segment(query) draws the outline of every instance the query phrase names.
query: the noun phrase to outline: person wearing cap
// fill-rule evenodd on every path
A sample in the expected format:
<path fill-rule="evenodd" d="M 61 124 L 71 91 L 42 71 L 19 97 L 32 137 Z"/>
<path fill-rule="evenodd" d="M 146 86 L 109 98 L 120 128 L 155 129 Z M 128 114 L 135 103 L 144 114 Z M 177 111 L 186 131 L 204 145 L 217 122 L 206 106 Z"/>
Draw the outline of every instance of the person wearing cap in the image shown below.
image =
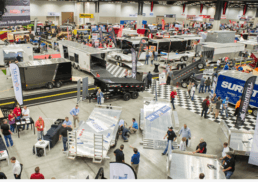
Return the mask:
<path fill-rule="evenodd" d="M 167 132 L 165 136 L 164 135 L 164 140 L 167 136 L 167 143 L 166 148 L 162 154 L 163 155 L 165 155 L 166 154 L 168 149 L 169 141 L 171 141 L 171 146 L 173 150 L 173 143 L 177 138 L 177 137 L 174 131 L 173 132 L 173 127 L 170 127 Z"/>
<path fill-rule="evenodd" d="M 234 160 L 232 152 L 227 152 L 226 155 L 225 160 L 223 162 L 223 168 L 225 169 L 221 170 L 225 173 L 226 179 L 230 179 L 235 169 L 235 160 Z"/>
<path fill-rule="evenodd" d="M 225 110 L 226 116 L 227 119 L 228 117 L 228 105 L 229 101 L 227 96 L 222 102 L 222 104 L 221 117 L 223 115 L 223 111 Z"/>
<path fill-rule="evenodd" d="M 207 145 L 203 138 L 202 139 L 201 137 L 200 142 L 196 148 L 196 151 L 193 152 L 193 154 L 196 153 L 201 153 L 206 154 L 207 150 L 206 145 L 207 147 Z"/>
<path fill-rule="evenodd" d="M 44 126 L 44 121 L 41 116 L 40 116 L 38 120 L 36 121 L 35 126 L 37 129 L 37 139 L 39 140 L 43 140 L 43 134 L 44 128 L 45 124 Z"/>

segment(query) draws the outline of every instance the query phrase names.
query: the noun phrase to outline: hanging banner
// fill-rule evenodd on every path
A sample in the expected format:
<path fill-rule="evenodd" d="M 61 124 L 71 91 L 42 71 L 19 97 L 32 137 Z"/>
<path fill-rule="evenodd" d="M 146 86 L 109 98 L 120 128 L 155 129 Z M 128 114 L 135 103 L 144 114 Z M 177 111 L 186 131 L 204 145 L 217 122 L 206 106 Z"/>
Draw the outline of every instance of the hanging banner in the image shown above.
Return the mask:
<path fill-rule="evenodd" d="M 115 48 L 117 46 L 115 34 L 113 27 L 109 27 L 108 29 L 109 35 L 110 35 L 112 40 L 113 40 L 114 45 L 115 43 Z"/>
<path fill-rule="evenodd" d="M 0 14 L 3 15 L 1 20 L 0 18 L 0 27 L 3 26 L 11 26 L 22 25 L 26 25 L 31 23 L 30 18 L 30 0 L 0 0 Z"/>
<path fill-rule="evenodd" d="M 137 70 L 137 66 L 136 53 L 134 49 L 132 48 L 131 47 L 132 61 L 132 78 L 136 79 Z"/>
<path fill-rule="evenodd" d="M 17 101 L 20 104 L 18 105 L 23 105 L 23 97 L 21 83 L 20 75 L 19 66 L 18 68 L 17 64 L 12 63 L 11 65 L 10 63 L 10 69 L 12 78 L 14 93 L 15 93 L 15 97 Z"/>
<path fill-rule="evenodd" d="M 236 120 L 237 125 L 243 124 L 245 120 L 245 118 L 248 108 L 251 96 L 252 96 L 252 94 L 256 79 L 256 76 L 253 76 L 249 78 L 245 83 L 245 84 L 242 95 L 241 100 L 240 106 L 239 109 L 239 115 L 237 117 L 237 122 Z"/>
<path fill-rule="evenodd" d="M 162 30 L 166 29 L 165 28 L 165 21 L 166 20 L 162 19 Z"/>
<path fill-rule="evenodd" d="M 253 140 L 252 144 L 252 148 L 251 149 L 248 163 L 251 164 L 258 166 L 258 114 L 257 112 L 256 124 L 254 134 L 252 140 Z M 250 138 L 249 140 L 251 140 Z"/>
<path fill-rule="evenodd" d="M 110 179 L 137 179 L 137 175 L 136 174 L 131 166 L 125 163 L 111 162 L 110 163 Z"/>

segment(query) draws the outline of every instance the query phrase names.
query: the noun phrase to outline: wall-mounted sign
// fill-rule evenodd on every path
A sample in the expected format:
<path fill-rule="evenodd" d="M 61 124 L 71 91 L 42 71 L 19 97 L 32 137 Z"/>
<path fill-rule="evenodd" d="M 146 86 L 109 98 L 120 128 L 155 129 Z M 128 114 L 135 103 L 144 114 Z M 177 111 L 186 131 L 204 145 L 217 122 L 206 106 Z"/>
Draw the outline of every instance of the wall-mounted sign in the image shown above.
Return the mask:
<path fill-rule="evenodd" d="M 61 16 L 61 14 L 60 13 L 52 12 L 48 12 L 48 15 L 46 16 Z"/>
<path fill-rule="evenodd" d="M 134 14 L 129 14 L 129 17 L 137 17 L 139 15 L 136 13 Z M 143 13 L 142 16 L 146 16 L 146 13 Z"/>
<path fill-rule="evenodd" d="M 187 18 L 185 19 L 189 20 L 193 20 L 196 16 L 197 15 L 187 15 Z"/>
<path fill-rule="evenodd" d="M 221 15 L 221 19 L 226 19 L 226 15 Z"/>
<path fill-rule="evenodd" d="M 94 18 L 94 15 L 92 14 L 79 14 L 79 18 Z"/>
<path fill-rule="evenodd" d="M 199 17 L 206 18 L 210 18 L 210 15 L 199 15 Z"/>
<path fill-rule="evenodd" d="M 176 18 L 176 14 L 165 14 L 164 17 L 169 18 Z"/>
<path fill-rule="evenodd" d="M 151 13 L 148 15 L 153 16 L 154 16 L 154 13 Z"/>

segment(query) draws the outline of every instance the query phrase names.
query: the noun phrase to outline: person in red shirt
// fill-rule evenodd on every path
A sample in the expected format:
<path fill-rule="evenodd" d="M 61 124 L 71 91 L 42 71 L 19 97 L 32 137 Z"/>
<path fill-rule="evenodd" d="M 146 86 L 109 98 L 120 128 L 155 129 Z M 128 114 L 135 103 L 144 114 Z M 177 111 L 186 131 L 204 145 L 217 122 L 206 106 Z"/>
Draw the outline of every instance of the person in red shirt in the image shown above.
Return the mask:
<path fill-rule="evenodd" d="M 37 134 L 38 140 L 42 140 L 41 139 L 43 140 L 43 136 L 44 124 L 44 119 L 43 121 L 42 117 L 38 117 L 40 118 L 36 121 L 35 127 L 37 128 Z"/>
<path fill-rule="evenodd" d="M 12 131 L 13 133 L 16 125 L 15 122 L 15 117 L 12 109 L 11 111 L 10 109 L 9 113 L 8 118 L 10 126 L 11 133 Z"/>
<path fill-rule="evenodd" d="M 96 73 L 96 77 L 100 77 L 99 73 Z"/>
<path fill-rule="evenodd" d="M 43 174 L 40 173 L 40 168 L 38 167 L 35 168 L 35 173 L 32 174 L 30 178 L 31 179 L 45 179 Z"/>
<path fill-rule="evenodd" d="M 207 118 L 207 112 L 210 104 L 209 100 L 209 96 L 205 97 L 207 98 L 202 102 L 202 109 L 203 107 L 201 117 L 203 116 L 204 113 L 204 118 Z"/>
<path fill-rule="evenodd" d="M 21 118 L 21 109 L 19 105 L 17 104 L 13 111 L 15 116 L 16 120 L 20 120 Z"/>
<path fill-rule="evenodd" d="M 175 97 L 177 94 L 176 89 L 175 89 L 171 92 L 170 96 L 172 105 L 174 110 L 175 110 L 174 101 Z M 177 97 L 179 98 L 178 95 Z"/>

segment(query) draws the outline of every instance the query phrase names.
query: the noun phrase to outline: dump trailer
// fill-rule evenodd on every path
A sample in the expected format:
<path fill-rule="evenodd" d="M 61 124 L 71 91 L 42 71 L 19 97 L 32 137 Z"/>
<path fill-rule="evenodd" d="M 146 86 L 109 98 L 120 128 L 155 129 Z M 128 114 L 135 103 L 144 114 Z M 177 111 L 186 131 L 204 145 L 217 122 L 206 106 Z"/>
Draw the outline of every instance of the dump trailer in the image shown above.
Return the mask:
<path fill-rule="evenodd" d="M 23 62 L 17 63 L 20 73 L 22 88 L 23 89 L 31 89 L 45 87 L 52 89 L 54 86 L 58 88 L 64 83 L 73 81 L 72 80 L 72 71 L 71 62 L 66 60 L 62 58 L 54 58 L 56 59 L 39 60 L 35 61 Z"/>
<path fill-rule="evenodd" d="M 139 81 L 135 79 L 131 78 L 123 78 L 111 77 L 107 77 L 105 78 L 94 78 L 94 85 L 98 87 L 102 90 L 104 97 L 105 100 L 115 98 L 122 98 L 126 101 L 130 100 L 131 98 L 133 99 L 137 99 L 139 95 L 139 91 L 140 92 L 145 90 L 145 84 L 143 81 Z M 87 98 L 90 99 L 97 99 L 96 93 L 97 93 L 97 89 L 95 93 L 93 93 Z"/>

